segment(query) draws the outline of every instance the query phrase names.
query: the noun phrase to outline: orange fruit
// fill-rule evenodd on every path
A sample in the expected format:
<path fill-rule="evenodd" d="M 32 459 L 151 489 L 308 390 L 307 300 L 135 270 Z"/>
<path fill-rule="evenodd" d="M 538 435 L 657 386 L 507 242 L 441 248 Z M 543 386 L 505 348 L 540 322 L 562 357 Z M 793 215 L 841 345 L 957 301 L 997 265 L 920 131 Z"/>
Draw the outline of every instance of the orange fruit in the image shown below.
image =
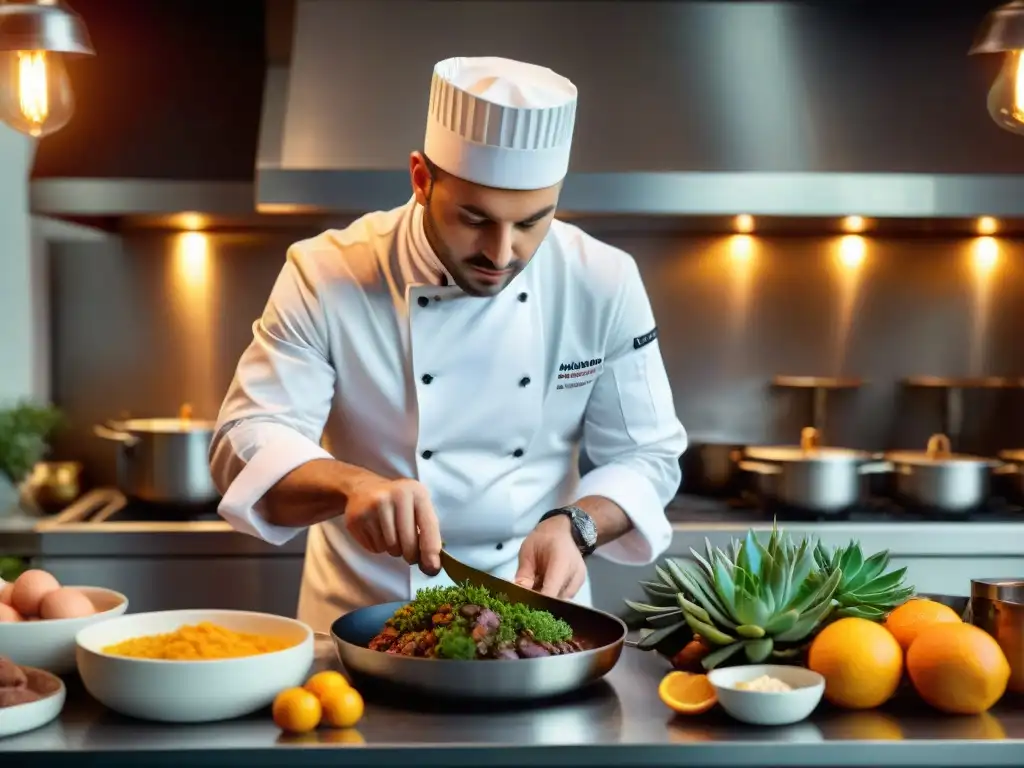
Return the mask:
<path fill-rule="evenodd" d="M 709 710 L 718 702 L 715 690 L 704 674 L 693 674 L 681 671 L 671 671 L 663 678 L 658 687 L 658 695 L 662 702 L 676 713 L 685 714 L 699 714 Z"/>
<path fill-rule="evenodd" d="M 346 678 L 340 673 L 336 671 L 323 671 L 313 675 L 304 685 L 305 690 L 309 691 L 322 700 L 325 696 L 334 691 L 349 688 L 350 686 Z"/>
<path fill-rule="evenodd" d="M 911 646 L 907 654 L 907 670 L 914 688 L 925 702 L 940 711 L 956 714 L 979 714 L 991 708 L 1004 695 L 1010 676 L 1010 664 L 996 640 L 983 630 L 970 624 L 954 624 L 936 624 L 923 629 Z"/>
<path fill-rule="evenodd" d="M 293 733 L 304 733 L 315 730 L 320 723 L 323 710 L 319 699 L 312 693 L 302 688 L 290 688 L 279 693 L 273 702 L 272 711 L 273 719 L 280 729 Z"/>
<path fill-rule="evenodd" d="M 322 700 L 324 723 L 336 728 L 350 728 L 358 723 L 363 716 L 365 707 L 364 702 L 360 694 L 349 686 L 345 688 L 333 690 L 327 693 Z"/>
<path fill-rule="evenodd" d="M 961 617 L 952 609 L 941 603 L 926 599 L 913 598 L 893 610 L 886 619 L 884 625 L 895 637 L 905 652 L 910 647 L 913 641 L 925 627 L 938 623 L 962 623 Z"/>
<path fill-rule="evenodd" d="M 824 697 L 836 706 L 851 709 L 870 709 L 881 705 L 891 698 L 899 686 L 903 670 L 903 652 L 896 638 L 881 625 L 866 619 L 850 617 L 841 619 L 825 627 L 813 640 L 809 649 L 807 664 L 808 668 L 823 675 L 826 682 Z"/>

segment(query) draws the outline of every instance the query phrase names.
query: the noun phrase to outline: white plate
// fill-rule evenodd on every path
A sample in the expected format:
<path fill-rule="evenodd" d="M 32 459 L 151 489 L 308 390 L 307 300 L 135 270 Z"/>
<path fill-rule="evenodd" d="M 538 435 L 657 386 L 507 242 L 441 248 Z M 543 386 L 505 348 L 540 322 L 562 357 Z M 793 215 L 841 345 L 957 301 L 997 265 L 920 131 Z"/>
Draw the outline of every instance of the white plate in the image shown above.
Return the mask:
<path fill-rule="evenodd" d="M 10 707 L 0 708 L 0 739 L 27 732 L 43 726 L 54 720 L 62 711 L 66 698 L 66 689 L 63 682 L 58 678 L 42 670 L 36 670 L 42 674 L 45 674 L 57 681 L 60 686 L 56 692 L 40 700 Z"/>

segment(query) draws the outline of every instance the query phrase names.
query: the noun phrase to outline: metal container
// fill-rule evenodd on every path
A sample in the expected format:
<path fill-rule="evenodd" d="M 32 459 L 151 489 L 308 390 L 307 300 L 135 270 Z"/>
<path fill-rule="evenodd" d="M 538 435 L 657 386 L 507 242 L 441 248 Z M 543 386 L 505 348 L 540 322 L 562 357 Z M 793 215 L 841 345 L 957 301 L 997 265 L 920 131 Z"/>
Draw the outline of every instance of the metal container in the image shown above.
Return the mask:
<path fill-rule="evenodd" d="M 937 434 L 930 437 L 925 452 L 897 451 L 888 453 L 885 458 L 892 464 L 896 495 L 899 501 L 920 507 L 952 513 L 963 513 L 982 506 L 989 497 L 992 473 L 1002 464 L 995 460 L 969 455 L 952 453 L 948 436 Z"/>
<path fill-rule="evenodd" d="M 26 482 L 26 490 L 41 514 L 51 514 L 61 511 L 78 498 L 81 493 L 81 479 L 83 467 L 80 462 L 68 461 L 66 462 L 40 462 L 35 465 L 32 473 Z"/>
<path fill-rule="evenodd" d="M 125 495 L 142 501 L 159 504 L 205 504 L 215 501 L 219 496 L 209 469 L 209 450 L 215 427 L 215 422 L 191 419 L 191 408 L 185 405 L 178 418 L 133 419 L 94 426 L 96 436 L 119 443 L 117 462 L 118 486 Z"/>
<path fill-rule="evenodd" d="M 758 486 L 762 495 L 785 505 L 823 514 L 837 513 L 856 505 L 864 498 L 866 490 L 864 480 L 866 475 L 891 471 L 891 465 L 864 451 L 836 448 L 823 448 L 818 445 L 819 433 L 815 428 L 810 427 L 802 429 L 800 446 L 785 446 L 748 448 L 745 453 L 755 460 L 739 462 L 740 470 L 754 473 L 758 478 Z"/>
<path fill-rule="evenodd" d="M 993 470 L 994 474 L 1003 476 L 1009 483 L 1011 487 L 1006 489 L 1019 500 L 1024 500 L 1024 449 L 1015 449 L 998 452 L 999 459 L 1005 463 Z"/>
<path fill-rule="evenodd" d="M 744 445 L 726 442 L 700 441 L 689 444 L 682 457 L 682 465 L 683 481 L 681 490 L 685 493 L 713 496 L 734 494 L 739 488 L 739 481 L 742 475 L 738 465 L 743 455 Z"/>
<path fill-rule="evenodd" d="M 1012 668 L 1007 690 L 1020 694 L 1024 693 L 1024 580 L 1011 578 L 988 578 L 971 580 L 971 620 L 974 625 L 984 630 L 998 642 Z"/>

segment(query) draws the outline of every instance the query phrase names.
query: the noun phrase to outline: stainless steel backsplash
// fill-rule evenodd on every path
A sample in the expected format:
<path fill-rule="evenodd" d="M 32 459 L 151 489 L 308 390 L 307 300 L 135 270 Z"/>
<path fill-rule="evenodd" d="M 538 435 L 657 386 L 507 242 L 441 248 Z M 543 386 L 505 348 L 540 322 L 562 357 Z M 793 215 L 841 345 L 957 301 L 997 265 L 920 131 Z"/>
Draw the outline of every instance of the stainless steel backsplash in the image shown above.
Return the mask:
<path fill-rule="evenodd" d="M 775 374 L 848 375 L 865 378 L 864 388 L 831 396 L 827 436 L 830 443 L 870 448 L 923 446 L 929 434 L 942 429 L 941 393 L 904 390 L 899 380 L 906 375 L 1024 375 L 1024 352 L 1020 339 L 1024 322 L 1024 244 L 1007 240 L 902 238 L 844 241 L 837 237 L 695 237 L 611 220 L 587 225 L 597 235 L 633 254 L 640 265 L 659 325 L 662 350 L 673 385 L 678 412 L 694 438 L 793 442 L 810 418 L 810 393 L 772 390 L 770 380 Z M 195 416 L 214 418 L 240 353 L 251 338 L 251 324 L 262 310 L 289 243 L 312 233 L 291 231 L 189 235 L 139 231 L 110 244 L 65 244 L 52 248 L 54 400 L 68 413 L 72 425 L 55 443 L 56 456 L 84 460 L 91 483 L 113 481 L 114 447 L 92 436 L 92 423 L 121 415 L 173 415 L 184 401 L 192 404 Z M 962 449 L 987 452 L 1023 445 L 1024 391 L 981 391 L 967 394 Z M 860 249 L 863 262 L 856 270 L 847 265 Z M 990 267 L 987 278 L 980 278 L 979 259 Z"/>

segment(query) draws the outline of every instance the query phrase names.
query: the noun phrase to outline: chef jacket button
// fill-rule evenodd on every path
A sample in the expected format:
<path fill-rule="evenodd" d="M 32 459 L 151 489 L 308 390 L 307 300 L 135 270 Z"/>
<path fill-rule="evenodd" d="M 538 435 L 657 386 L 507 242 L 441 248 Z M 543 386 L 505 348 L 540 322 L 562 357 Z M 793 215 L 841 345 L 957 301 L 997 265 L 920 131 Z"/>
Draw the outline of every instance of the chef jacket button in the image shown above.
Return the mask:
<path fill-rule="evenodd" d="M 429 303 L 429 299 L 425 296 L 421 296 L 418 300 L 418 304 L 422 307 L 426 307 Z"/>
<path fill-rule="evenodd" d="M 428 460 L 432 457 L 433 453 L 433 451 L 429 450 L 425 450 L 421 453 L 421 457 L 426 460 Z"/>
<path fill-rule="evenodd" d="M 520 448 L 518 448 L 514 450 L 513 455 L 515 458 L 519 458 L 523 456 L 524 454 L 524 450 Z"/>
<path fill-rule="evenodd" d="M 524 303 L 527 301 L 528 295 L 526 292 L 520 292 L 517 297 L 519 302 Z"/>
<path fill-rule="evenodd" d="M 519 382 L 520 387 L 525 387 L 529 385 L 531 381 L 530 377 L 526 376 L 524 376 Z"/>
<path fill-rule="evenodd" d="M 424 385 L 429 385 L 433 381 L 434 377 L 430 373 L 422 375 L 421 379 Z"/>
<path fill-rule="evenodd" d="M 499 542 L 496 546 L 496 550 L 502 550 L 504 545 L 502 545 L 504 544 Z"/>

